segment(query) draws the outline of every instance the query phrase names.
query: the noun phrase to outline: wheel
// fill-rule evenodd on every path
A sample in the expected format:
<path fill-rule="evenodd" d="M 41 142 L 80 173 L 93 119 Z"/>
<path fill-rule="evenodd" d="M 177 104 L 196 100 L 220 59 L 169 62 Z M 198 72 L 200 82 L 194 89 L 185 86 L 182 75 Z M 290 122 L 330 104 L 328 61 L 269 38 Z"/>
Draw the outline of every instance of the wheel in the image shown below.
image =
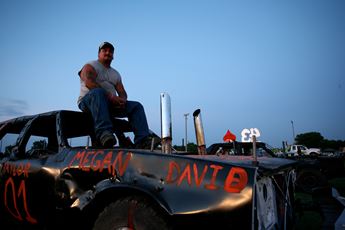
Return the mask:
<path fill-rule="evenodd" d="M 313 152 L 311 152 L 310 155 L 311 157 L 316 158 L 317 157 L 317 153 Z"/>
<path fill-rule="evenodd" d="M 137 196 L 130 196 L 118 200 L 108 205 L 100 214 L 95 222 L 93 229 L 96 230 L 154 230 L 165 230 L 170 229 L 165 219 L 163 214 L 158 211 L 158 208 L 153 205 L 150 201 L 143 197 Z"/>
<path fill-rule="evenodd" d="M 328 183 L 327 179 L 320 171 L 316 170 L 307 169 L 305 170 L 301 170 L 301 171 L 297 173 L 296 184 L 297 188 L 298 188 L 307 193 L 311 193 L 312 192 L 314 188 L 323 187 L 328 185 Z"/>

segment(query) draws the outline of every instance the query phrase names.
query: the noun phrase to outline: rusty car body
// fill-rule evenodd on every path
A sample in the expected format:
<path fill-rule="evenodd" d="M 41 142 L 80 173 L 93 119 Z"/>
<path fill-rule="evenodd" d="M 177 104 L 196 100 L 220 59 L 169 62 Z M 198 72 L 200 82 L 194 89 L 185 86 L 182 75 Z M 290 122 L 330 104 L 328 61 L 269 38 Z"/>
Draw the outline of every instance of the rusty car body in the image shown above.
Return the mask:
<path fill-rule="evenodd" d="M 287 229 L 292 227 L 294 223 L 293 193 L 294 189 L 294 161 L 279 158 L 239 156 L 177 152 L 166 153 L 162 151 L 163 147 L 149 150 L 126 148 L 120 145 L 110 149 L 101 148 L 95 144 L 92 123 L 88 115 L 82 112 L 61 110 L 7 120 L 0 123 L 0 137 L 3 151 L 0 155 L 0 229 L 55 229 L 66 228 L 89 229 L 169 229 L 203 228 L 210 227 L 254 229 Z M 13 143 L 5 146 L 5 137 L 12 138 Z M 87 137 L 86 142 L 78 143 L 78 137 Z"/>

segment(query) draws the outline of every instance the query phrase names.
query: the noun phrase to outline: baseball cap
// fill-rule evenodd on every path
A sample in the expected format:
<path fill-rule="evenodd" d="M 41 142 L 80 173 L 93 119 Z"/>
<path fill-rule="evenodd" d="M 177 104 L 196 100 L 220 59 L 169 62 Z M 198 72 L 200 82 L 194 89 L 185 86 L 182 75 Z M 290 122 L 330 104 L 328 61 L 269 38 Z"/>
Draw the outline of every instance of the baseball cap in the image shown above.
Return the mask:
<path fill-rule="evenodd" d="M 114 47 L 111 43 L 107 42 L 102 42 L 99 47 L 99 51 L 104 48 L 108 47 L 113 51 L 114 51 Z"/>

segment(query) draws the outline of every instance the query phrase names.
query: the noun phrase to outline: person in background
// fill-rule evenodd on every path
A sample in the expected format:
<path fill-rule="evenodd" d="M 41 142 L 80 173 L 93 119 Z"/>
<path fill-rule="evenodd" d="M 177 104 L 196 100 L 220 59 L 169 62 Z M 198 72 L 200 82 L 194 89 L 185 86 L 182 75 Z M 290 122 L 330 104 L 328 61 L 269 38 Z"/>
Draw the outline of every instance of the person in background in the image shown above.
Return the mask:
<path fill-rule="evenodd" d="M 103 147 L 113 147 L 116 143 L 116 139 L 113 134 L 113 128 L 112 117 L 127 117 L 134 133 L 134 143 L 136 148 L 150 148 L 152 141 L 152 137 L 150 133 L 145 112 L 142 104 L 136 101 L 131 101 L 127 100 L 127 93 L 124 86 L 119 72 L 112 67 L 111 66 L 114 56 L 114 46 L 108 42 L 102 42 L 98 49 L 98 60 L 91 61 L 85 64 L 78 73 L 80 80 L 80 95 L 78 99 L 78 108 L 84 112 L 90 113 L 93 119 L 96 137 Z"/>

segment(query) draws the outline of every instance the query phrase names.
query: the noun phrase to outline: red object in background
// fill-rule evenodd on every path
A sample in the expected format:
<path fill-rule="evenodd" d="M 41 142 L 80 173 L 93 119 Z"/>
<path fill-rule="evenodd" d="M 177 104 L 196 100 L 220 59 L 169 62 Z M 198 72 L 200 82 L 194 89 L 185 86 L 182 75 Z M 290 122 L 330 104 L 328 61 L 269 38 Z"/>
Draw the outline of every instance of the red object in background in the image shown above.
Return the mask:
<path fill-rule="evenodd" d="M 228 130 L 227 131 L 223 138 L 224 142 L 228 142 L 235 141 L 236 140 L 236 136 Z"/>

